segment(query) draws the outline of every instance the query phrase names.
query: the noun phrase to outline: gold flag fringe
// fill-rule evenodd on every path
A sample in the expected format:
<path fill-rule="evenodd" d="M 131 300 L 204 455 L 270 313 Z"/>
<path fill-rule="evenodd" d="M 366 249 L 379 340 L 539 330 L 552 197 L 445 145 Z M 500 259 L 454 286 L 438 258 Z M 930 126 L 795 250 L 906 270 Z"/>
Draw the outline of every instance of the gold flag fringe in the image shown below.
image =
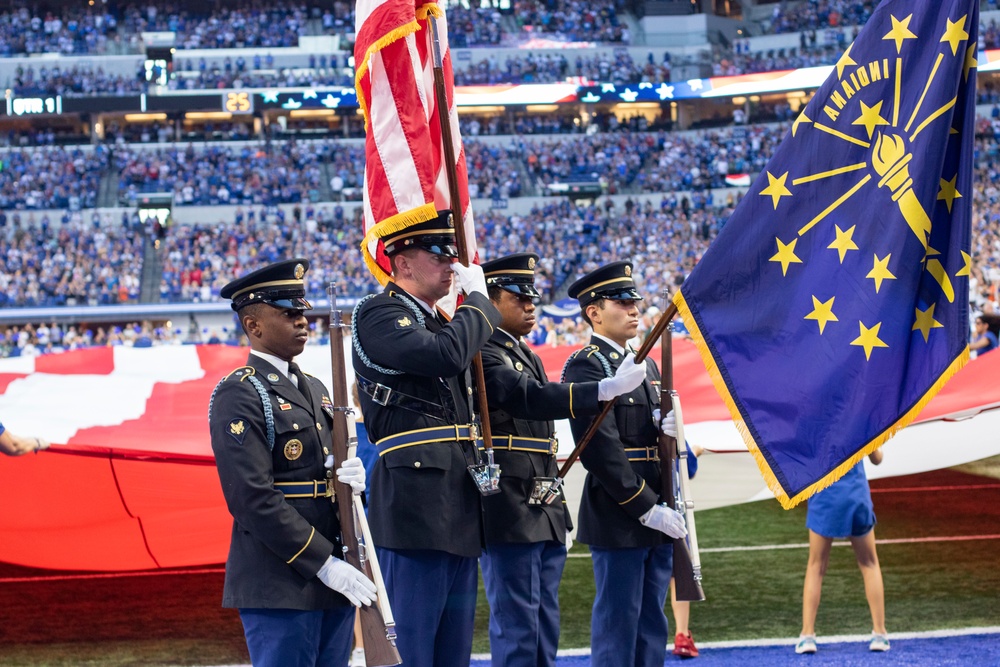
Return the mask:
<path fill-rule="evenodd" d="M 773 493 L 784 509 L 791 509 L 815 493 L 828 487 L 845 474 L 860 461 L 880 447 L 901 429 L 908 426 L 956 372 L 966 365 L 970 358 L 969 347 L 965 347 L 915 405 L 890 426 L 862 447 L 856 454 L 819 480 L 791 498 L 778 481 L 749 430 L 732 396 L 713 355 L 681 291 L 674 295 L 673 301 L 689 331 L 713 384 L 729 411 L 737 429 L 754 459 L 769 489 Z"/>

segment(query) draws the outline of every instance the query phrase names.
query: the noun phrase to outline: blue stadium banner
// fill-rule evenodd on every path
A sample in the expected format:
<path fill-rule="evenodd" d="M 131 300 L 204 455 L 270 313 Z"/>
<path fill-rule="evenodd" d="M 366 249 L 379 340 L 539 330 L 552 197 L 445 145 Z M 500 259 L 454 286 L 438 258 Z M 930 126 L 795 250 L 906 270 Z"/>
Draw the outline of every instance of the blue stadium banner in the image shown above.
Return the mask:
<path fill-rule="evenodd" d="M 905 426 L 968 360 L 970 251 L 978 0 L 891 0 L 882 2 L 805 109 L 674 300 L 769 487 L 787 509 L 832 483 Z"/>

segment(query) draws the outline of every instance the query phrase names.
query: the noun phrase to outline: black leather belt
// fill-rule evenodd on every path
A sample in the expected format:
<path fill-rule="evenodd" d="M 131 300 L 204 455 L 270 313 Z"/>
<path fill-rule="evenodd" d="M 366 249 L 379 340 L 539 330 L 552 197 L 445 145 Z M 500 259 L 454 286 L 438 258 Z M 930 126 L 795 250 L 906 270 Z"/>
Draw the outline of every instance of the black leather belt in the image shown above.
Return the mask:
<path fill-rule="evenodd" d="M 626 448 L 624 450 L 629 461 L 660 461 L 658 447 L 649 447 L 647 448 Z"/>
<path fill-rule="evenodd" d="M 332 483 L 328 484 L 327 480 L 317 480 L 313 481 L 293 482 L 275 482 L 274 487 L 283 492 L 286 498 L 328 498 L 335 495 Z"/>
<path fill-rule="evenodd" d="M 417 397 L 403 393 L 388 386 L 365 378 L 359 374 L 356 374 L 357 383 L 359 390 L 370 396 L 375 403 L 384 406 L 393 406 L 423 415 L 446 423 L 454 421 L 454 417 L 450 417 L 447 409 L 439 404 Z"/>
<path fill-rule="evenodd" d="M 558 442 L 554 437 L 546 439 L 515 436 L 511 435 L 505 436 L 494 436 L 492 440 L 494 450 L 519 451 L 555 455 L 558 449 Z"/>

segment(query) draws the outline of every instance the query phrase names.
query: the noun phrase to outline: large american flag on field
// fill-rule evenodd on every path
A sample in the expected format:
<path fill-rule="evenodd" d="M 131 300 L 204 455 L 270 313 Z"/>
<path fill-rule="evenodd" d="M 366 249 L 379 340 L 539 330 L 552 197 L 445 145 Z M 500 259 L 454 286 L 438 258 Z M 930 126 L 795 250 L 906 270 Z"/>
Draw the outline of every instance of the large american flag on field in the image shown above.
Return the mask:
<path fill-rule="evenodd" d="M 453 74 L 444 11 L 434 2 L 422 3 L 411 0 L 358 0 L 356 11 L 356 88 L 366 124 L 366 159 L 364 193 L 364 224 L 366 233 L 362 246 L 366 264 L 382 285 L 390 279 L 390 268 L 381 239 L 388 233 L 434 218 L 437 211 L 452 208 L 436 99 L 434 92 L 431 21 L 436 21 L 443 55 L 443 70 L 467 245 L 471 261 L 477 256 L 471 205 L 469 201 L 466 162 L 455 106 Z"/>

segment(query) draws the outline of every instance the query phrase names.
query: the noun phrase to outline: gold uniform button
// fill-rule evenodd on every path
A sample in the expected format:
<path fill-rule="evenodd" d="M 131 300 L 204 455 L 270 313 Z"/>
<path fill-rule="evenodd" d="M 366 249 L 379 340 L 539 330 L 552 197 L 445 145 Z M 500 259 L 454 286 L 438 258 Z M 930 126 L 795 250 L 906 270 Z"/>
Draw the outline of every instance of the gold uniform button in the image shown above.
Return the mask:
<path fill-rule="evenodd" d="M 635 402 L 634 398 L 631 397 L 628 399 L 630 404 L 633 404 Z"/>
<path fill-rule="evenodd" d="M 413 464 L 415 468 L 420 468 L 421 466 L 421 462 L 419 461 L 415 461 L 414 464 Z"/>
<path fill-rule="evenodd" d="M 297 423 L 293 423 L 293 429 L 299 430 L 299 425 Z"/>
<path fill-rule="evenodd" d="M 325 447 L 324 446 L 323 451 L 324 455 L 329 455 L 330 453 L 329 448 Z"/>
<path fill-rule="evenodd" d="M 333 472 L 332 470 L 327 470 L 326 472 L 326 476 L 328 479 L 332 478 L 334 473 Z"/>
<path fill-rule="evenodd" d="M 316 426 L 319 431 L 321 431 L 323 430 L 322 425 L 318 422 L 317 421 Z"/>

